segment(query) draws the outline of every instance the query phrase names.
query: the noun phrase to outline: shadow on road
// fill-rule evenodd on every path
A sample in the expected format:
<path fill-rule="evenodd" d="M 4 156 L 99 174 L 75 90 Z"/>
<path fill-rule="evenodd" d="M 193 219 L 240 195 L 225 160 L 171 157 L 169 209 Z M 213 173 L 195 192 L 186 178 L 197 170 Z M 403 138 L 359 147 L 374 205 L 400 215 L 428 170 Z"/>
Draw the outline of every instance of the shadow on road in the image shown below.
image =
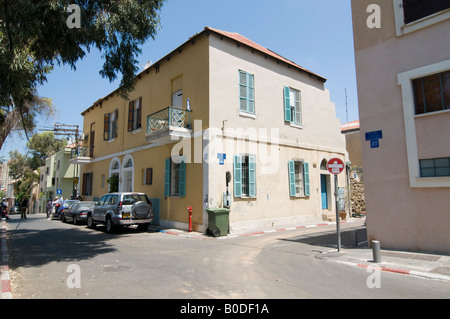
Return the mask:
<path fill-rule="evenodd" d="M 325 232 L 304 234 L 297 236 L 289 238 L 280 238 L 280 240 L 292 242 L 296 242 L 315 246 L 330 247 L 337 248 L 337 231 L 327 231 Z M 356 237 L 359 245 L 366 245 L 367 237 L 367 232 L 365 227 L 363 228 L 341 230 L 341 245 L 344 247 L 352 247 L 354 243 L 352 232 L 356 230 Z"/>
<path fill-rule="evenodd" d="M 11 269 L 22 267 L 30 267 L 39 266 L 53 262 L 74 262 L 89 259 L 101 254 L 111 252 L 117 250 L 111 246 L 107 242 L 115 237 L 100 231 L 86 232 L 83 226 L 67 228 L 47 228 L 41 229 L 34 227 L 27 227 L 29 223 L 34 226 L 35 218 L 30 218 L 26 220 L 14 219 L 8 220 L 8 226 L 9 230 L 7 231 L 9 260 Z M 59 221 L 49 221 L 42 219 L 41 223 L 49 222 L 52 223 Z"/>

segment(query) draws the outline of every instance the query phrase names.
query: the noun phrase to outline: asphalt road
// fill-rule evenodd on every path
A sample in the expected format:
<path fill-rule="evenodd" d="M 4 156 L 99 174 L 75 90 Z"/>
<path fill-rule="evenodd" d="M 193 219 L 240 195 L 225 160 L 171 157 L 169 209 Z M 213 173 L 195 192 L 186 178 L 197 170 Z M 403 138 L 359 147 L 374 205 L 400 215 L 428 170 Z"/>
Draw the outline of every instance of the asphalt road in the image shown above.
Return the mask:
<path fill-rule="evenodd" d="M 135 229 L 126 229 L 116 234 L 106 234 L 99 225 L 96 230 L 87 229 L 84 225 L 65 224 L 59 221 L 46 219 L 44 215 L 29 215 L 28 220 L 21 220 L 15 215 L 8 223 L 8 248 L 12 281 L 13 299 L 62 299 L 85 298 L 118 299 L 122 298 L 169 299 L 283 299 L 337 298 L 354 299 L 379 298 L 448 298 L 449 283 L 391 273 L 381 273 L 381 288 L 369 288 L 366 283 L 370 273 L 363 269 L 329 262 L 316 257 L 335 248 L 335 228 L 331 226 L 307 229 L 302 229 L 244 237 L 221 239 L 195 239 L 155 232 L 141 232 Z M 360 225 L 341 225 L 343 245 L 349 242 L 349 229 L 366 230 Z"/>

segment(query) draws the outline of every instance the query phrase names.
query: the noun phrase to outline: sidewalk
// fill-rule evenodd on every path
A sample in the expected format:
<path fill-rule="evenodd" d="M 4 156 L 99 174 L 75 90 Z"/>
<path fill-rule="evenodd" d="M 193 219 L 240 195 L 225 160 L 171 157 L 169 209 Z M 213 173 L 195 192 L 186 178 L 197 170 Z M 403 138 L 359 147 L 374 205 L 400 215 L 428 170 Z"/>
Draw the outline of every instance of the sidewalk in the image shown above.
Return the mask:
<path fill-rule="evenodd" d="M 408 251 L 398 251 L 381 249 L 381 263 L 373 263 L 373 254 L 372 249 L 368 247 L 365 237 L 364 239 L 359 239 L 358 246 L 343 244 L 340 253 L 336 249 L 332 249 L 317 256 L 321 260 L 343 264 L 354 267 L 366 268 L 371 267 L 378 267 L 382 271 L 414 276 L 437 280 L 441 280 L 450 282 L 450 255 Z M 225 236 L 215 238 L 206 234 L 197 232 L 191 232 L 175 229 L 163 229 L 157 226 L 151 225 L 149 230 L 153 231 L 192 239 L 211 240 L 226 240 L 234 238 L 268 234 L 276 232 L 317 228 L 318 232 L 322 226 L 336 225 L 336 222 L 325 222 L 317 224 L 302 225 L 293 227 L 276 228 L 254 231 L 232 233 Z M 341 224 L 354 223 L 354 226 L 364 228 L 363 219 L 351 218 L 346 221 L 341 221 Z"/>
<path fill-rule="evenodd" d="M 324 253 L 321 259 L 328 261 L 347 265 L 355 267 L 367 268 L 372 267 L 378 267 L 381 271 L 390 272 L 421 277 L 430 279 L 441 280 L 450 282 L 450 256 L 448 255 L 426 253 L 418 252 L 386 250 L 381 249 L 381 263 L 373 263 L 373 254 L 372 249 L 366 246 L 359 248 L 344 247 L 339 254 L 337 251 L 333 252 Z"/>
<path fill-rule="evenodd" d="M 1 263 L 0 265 L 1 295 L 0 299 L 12 299 L 11 288 L 10 278 L 9 263 L 9 256 L 7 250 L 7 242 L 6 234 L 7 230 L 6 221 L 4 217 L 0 222 L 1 222 L 0 234 L 1 240 L 0 259 Z"/>

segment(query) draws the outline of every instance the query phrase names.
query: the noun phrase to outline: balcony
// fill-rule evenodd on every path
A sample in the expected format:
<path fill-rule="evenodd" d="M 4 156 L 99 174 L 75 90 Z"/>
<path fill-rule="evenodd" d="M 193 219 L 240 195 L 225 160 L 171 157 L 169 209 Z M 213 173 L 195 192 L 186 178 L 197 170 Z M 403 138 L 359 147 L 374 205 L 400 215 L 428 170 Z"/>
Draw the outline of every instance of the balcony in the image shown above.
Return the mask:
<path fill-rule="evenodd" d="M 87 164 L 92 163 L 94 147 L 86 146 L 77 146 L 79 147 L 72 148 L 71 151 L 71 156 L 70 163 L 73 164 Z"/>
<path fill-rule="evenodd" d="M 183 138 L 190 137 L 192 132 L 191 117 L 191 113 L 183 109 L 172 107 L 168 107 L 164 109 L 152 114 L 147 117 L 147 126 L 146 141 L 152 143 L 157 143 L 162 145 L 177 142 Z"/>

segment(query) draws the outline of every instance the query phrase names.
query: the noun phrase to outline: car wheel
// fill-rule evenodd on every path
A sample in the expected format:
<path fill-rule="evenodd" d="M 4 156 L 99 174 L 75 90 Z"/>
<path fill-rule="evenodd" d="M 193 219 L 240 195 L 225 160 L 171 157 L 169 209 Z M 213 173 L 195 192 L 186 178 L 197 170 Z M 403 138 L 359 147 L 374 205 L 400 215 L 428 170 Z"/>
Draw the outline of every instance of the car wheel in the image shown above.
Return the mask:
<path fill-rule="evenodd" d="M 115 226 L 111 218 L 112 217 L 107 217 L 106 222 L 106 232 L 108 233 L 112 233 L 114 232 L 116 227 Z"/>
<path fill-rule="evenodd" d="M 87 227 L 91 229 L 93 229 L 95 226 L 94 222 L 91 215 L 88 215 L 87 220 Z"/>

